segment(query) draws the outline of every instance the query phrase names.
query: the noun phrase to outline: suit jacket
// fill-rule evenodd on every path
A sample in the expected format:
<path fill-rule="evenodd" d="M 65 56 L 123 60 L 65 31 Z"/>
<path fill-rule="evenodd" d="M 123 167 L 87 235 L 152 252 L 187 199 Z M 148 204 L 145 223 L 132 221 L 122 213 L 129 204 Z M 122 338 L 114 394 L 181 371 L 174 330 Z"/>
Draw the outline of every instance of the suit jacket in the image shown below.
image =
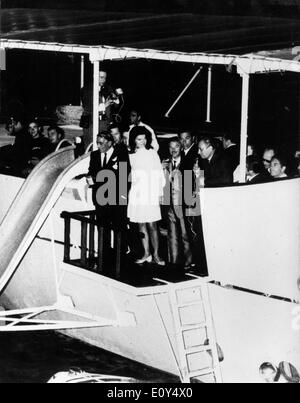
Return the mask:
<path fill-rule="evenodd" d="M 103 180 L 97 182 L 97 177 L 102 171 L 106 171 L 110 172 L 114 175 L 115 181 L 113 184 L 114 188 L 112 190 L 116 197 L 116 206 L 122 206 L 127 205 L 128 199 L 128 193 L 129 189 L 128 182 L 128 176 L 130 172 L 130 165 L 128 151 L 126 154 L 123 148 L 121 151 L 119 147 L 115 148 L 111 157 L 107 162 L 106 166 L 102 166 L 100 151 L 95 151 L 91 153 L 89 170 L 88 175 L 92 177 L 94 181 L 95 185 L 93 187 L 93 201 L 97 209 L 104 207 L 97 202 L 97 193 L 100 188 L 107 183 L 107 179 Z M 126 165 L 120 165 L 122 163 L 126 163 Z M 122 183 L 119 183 L 121 179 Z"/>
<path fill-rule="evenodd" d="M 182 170 L 188 170 L 192 171 L 196 160 L 198 157 L 198 148 L 196 142 L 185 156 L 185 154 L 184 152 L 182 153 L 183 163 L 182 161 L 183 166 Z"/>
<path fill-rule="evenodd" d="M 272 178 L 268 171 L 264 171 L 266 172 L 263 172 L 254 177 L 252 180 L 248 181 L 248 184 L 254 184 L 265 183 L 273 180 L 272 179 Z"/>
<path fill-rule="evenodd" d="M 191 174 L 190 181 L 186 182 L 184 157 L 182 154 L 180 165 L 173 171 L 172 160 L 171 158 L 167 169 L 165 172 L 166 176 L 166 185 L 164 191 L 164 205 L 168 206 L 168 209 L 172 209 L 176 216 L 181 219 L 185 216 L 185 212 L 187 207 L 193 204 L 193 187 L 194 185 L 192 171 Z M 188 196 L 190 200 L 186 200 L 185 196 Z M 186 189 L 189 185 L 190 189 Z"/>
<path fill-rule="evenodd" d="M 232 165 L 230 161 L 225 154 L 219 151 L 215 151 L 215 153 L 210 161 L 206 160 L 200 160 L 200 166 L 204 169 L 205 183 L 205 187 L 215 187 L 233 184 L 233 170 Z"/>
<path fill-rule="evenodd" d="M 240 162 L 240 151 L 238 146 L 236 145 L 235 145 L 226 149 L 224 152 L 227 157 L 231 163 L 233 171 L 235 171 L 238 166 Z"/>

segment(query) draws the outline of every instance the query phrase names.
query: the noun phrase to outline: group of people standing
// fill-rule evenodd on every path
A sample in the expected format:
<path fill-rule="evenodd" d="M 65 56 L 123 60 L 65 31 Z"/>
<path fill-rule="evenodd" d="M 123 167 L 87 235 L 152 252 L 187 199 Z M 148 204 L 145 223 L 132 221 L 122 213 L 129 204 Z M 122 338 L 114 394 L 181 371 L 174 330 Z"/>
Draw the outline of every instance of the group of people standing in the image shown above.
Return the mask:
<path fill-rule="evenodd" d="M 130 130 L 129 145 L 129 152 L 127 146 L 123 142 L 119 142 L 120 137 L 116 133 L 116 128 L 112 127 L 110 132 L 102 132 L 97 139 L 98 151 L 92 152 L 87 182 L 93 186 L 93 198 L 96 208 L 98 224 L 109 231 L 110 228 L 123 233 L 123 252 L 127 250 L 126 239 L 126 234 L 129 222 L 138 226 L 141 241 L 144 251 L 143 256 L 135 262 L 140 264 L 153 262 L 159 266 L 166 265 L 159 253 L 159 232 L 157 223 L 161 220 L 160 199 L 163 195 L 164 177 L 161 162 L 157 152 L 152 147 L 153 140 L 151 133 L 146 127 L 138 125 Z"/>
<path fill-rule="evenodd" d="M 93 188 L 94 201 L 96 208 L 99 226 L 117 230 L 124 234 L 122 250 L 126 253 L 128 246 L 126 241 L 130 238 L 128 234 L 133 226 L 138 228 L 141 253 L 136 253 L 136 264 L 153 263 L 160 267 L 170 265 L 188 270 L 196 266 L 205 274 L 207 269 L 198 190 L 200 186 L 211 187 L 229 186 L 234 184 L 235 173 L 239 171 L 240 150 L 230 133 L 220 139 L 209 136 L 197 136 L 190 130 L 182 130 L 178 136 L 169 140 L 167 158 L 160 158 L 159 146 L 155 133 L 149 125 L 143 123 L 139 112 L 133 110 L 130 114 L 130 123 L 129 130 L 122 134 L 115 123 L 106 131 L 99 134 L 97 142 L 99 150 L 92 153 L 88 181 Z M 247 160 L 247 182 L 254 184 L 287 177 L 285 161 L 269 146 L 260 158 L 249 146 L 249 154 Z M 167 228 L 167 255 L 162 253 L 160 232 L 163 225 Z M 115 180 L 109 182 L 110 172 L 114 173 Z M 106 198 L 111 191 L 115 197 Z"/>
<path fill-rule="evenodd" d="M 160 267 L 166 266 L 166 261 L 161 255 L 159 222 L 163 219 L 167 226 L 168 264 L 188 270 L 196 265 L 201 266 L 205 274 L 207 269 L 205 255 L 200 210 L 196 214 L 197 196 L 198 171 L 204 170 L 203 185 L 208 186 L 230 185 L 233 181 L 233 164 L 227 155 L 219 151 L 213 139 L 209 137 L 202 137 L 198 142 L 191 131 L 182 131 L 179 136 L 170 139 L 168 149 L 169 157 L 161 161 L 158 152 L 158 143 L 154 132 L 138 119 L 123 138 L 117 126 L 113 125 L 108 132 L 101 132 L 97 137 L 98 150 L 91 154 L 88 182 L 93 188 L 93 198 L 96 208 L 99 227 L 107 228 L 108 233 L 113 229 L 123 233 L 123 252 L 127 251 L 126 243 L 128 228 L 134 225 L 138 228 L 139 239 L 142 246 L 142 255 L 135 260 L 136 264 L 153 263 Z"/>

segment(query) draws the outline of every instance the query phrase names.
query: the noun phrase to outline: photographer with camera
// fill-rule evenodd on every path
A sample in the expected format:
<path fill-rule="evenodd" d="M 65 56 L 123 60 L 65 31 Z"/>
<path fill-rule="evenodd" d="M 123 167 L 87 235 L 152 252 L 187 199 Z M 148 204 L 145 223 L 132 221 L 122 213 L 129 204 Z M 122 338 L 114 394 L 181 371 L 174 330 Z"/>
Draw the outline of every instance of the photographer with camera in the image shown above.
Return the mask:
<path fill-rule="evenodd" d="M 121 119 L 119 114 L 124 104 L 123 91 L 121 88 L 115 89 L 107 83 L 107 72 L 100 69 L 99 76 L 99 132 L 106 132 L 109 130 L 109 126 L 113 123 L 118 123 Z M 81 120 L 80 125 L 84 130 L 84 136 L 86 145 L 93 142 L 93 89 L 90 85 L 81 89 L 81 93 L 82 103 L 84 110 Z"/>

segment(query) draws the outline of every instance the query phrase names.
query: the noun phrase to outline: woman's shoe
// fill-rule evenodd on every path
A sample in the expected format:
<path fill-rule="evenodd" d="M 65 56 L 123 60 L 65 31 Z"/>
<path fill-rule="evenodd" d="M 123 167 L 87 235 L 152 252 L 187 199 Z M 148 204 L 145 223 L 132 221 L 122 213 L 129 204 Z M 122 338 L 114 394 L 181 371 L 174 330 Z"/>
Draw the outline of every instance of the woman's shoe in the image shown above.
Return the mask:
<path fill-rule="evenodd" d="M 166 262 L 160 259 L 154 259 L 154 264 L 161 267 L 166 266 Z"/>
<path fill-rule="evenodd" d="M 135 261 L 135 264 L 141 265 L 145 263 L 151 263 L 152 261 L 152 257 L 150 254 L 149 257 L 146 257 Z"/>

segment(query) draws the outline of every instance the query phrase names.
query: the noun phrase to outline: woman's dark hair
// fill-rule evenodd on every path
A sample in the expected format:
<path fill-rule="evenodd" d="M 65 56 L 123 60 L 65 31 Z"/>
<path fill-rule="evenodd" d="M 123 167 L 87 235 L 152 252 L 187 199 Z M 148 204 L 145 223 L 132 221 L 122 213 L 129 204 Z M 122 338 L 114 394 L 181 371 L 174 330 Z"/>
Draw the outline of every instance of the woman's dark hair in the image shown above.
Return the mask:
<path fill-rule="evenodd" d="M 131 152 L 132 153 L 134 153 L 136 149 L 136 140 L 138 136 L 144 135 L 146 138 L 146 149 L 148 150 L 152 148 L 152 136 L 150 132 L 146 127 L 142 126 L 135 126 L 130 132 L 129 144 Z"/>
<path fill-rule="evenodd" d="M 288 161 L 286 157 L 282 155 L 278 154 L 274 155 L 274 156 L 271 161 L 276 160 L 278 160 L 280 163 L 282 167 L 284 167 L 288 168 Z"/>
<path fill-rule="evenodd" d="M 262 162 L 261 159 L 256 156 L 252 155 L 254 156 L 248 156 L 247 159 L 247 166 L 249 171 L 253 171 L 255 174 L 259 174 L 263 172 L 264 172 L 264 167 Z"/>

